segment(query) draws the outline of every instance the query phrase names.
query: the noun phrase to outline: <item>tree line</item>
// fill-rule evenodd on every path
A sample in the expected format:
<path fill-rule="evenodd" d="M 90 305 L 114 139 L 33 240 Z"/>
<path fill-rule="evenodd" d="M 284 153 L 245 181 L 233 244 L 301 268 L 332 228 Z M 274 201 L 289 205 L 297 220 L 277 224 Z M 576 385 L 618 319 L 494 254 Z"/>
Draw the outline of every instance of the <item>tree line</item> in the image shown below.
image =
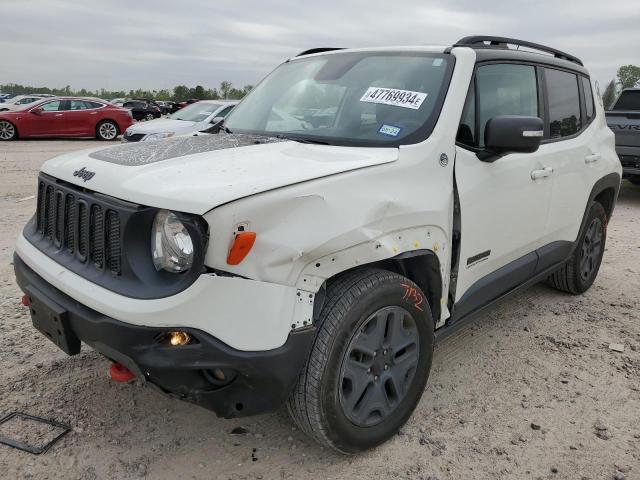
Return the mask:
<path fill-rule="evenodd" d="M 616 79 L 612 79 L 607 85 L 602 95 L 603 103 L 605 107 L 605 110 L 609 109 L 613 104 L 617 97 L 617 94 L 621 89 L 634 87 L 640 84 L 640 67 L 633 65 L 626 65 L 619 68 L 617 72 Z"/>
<path fill-rule="evenodd" d="M 178 102 L 190 99 L 210 100 L 221 99 L 241 99 L 252 89 L 253 85 L 247 85 L 241 88 L 234 87 L 231 82 L 223 81 L 218 87 L 209 89 L 199 85 L 192 88 L 185 85 L 177 85 L 173 89 L 147 90 L 143 89 L 111 91 L 103 88 L 98 90 L 88 90 L 83 88 L 79 90 L 72 89 L 69 85 L 61 88 L 37 87 L 12 83 L 0 85 L 0 92 L 14 95 L 38 93 L 43 94 L 52 94 L 58 96 L 70 96 L 95 97 L 108 100 L 116 98 L 145 98 L 157 100 Z"/>

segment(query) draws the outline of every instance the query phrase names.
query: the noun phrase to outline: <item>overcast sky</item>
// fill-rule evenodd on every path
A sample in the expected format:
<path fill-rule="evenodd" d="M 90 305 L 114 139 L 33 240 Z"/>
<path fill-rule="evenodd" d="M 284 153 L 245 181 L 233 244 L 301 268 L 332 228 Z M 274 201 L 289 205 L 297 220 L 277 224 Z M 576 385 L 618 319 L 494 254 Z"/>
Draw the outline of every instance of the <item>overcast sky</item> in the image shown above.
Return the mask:
<path fill-rule="evenodd" d="M 304 49 L 321 46 L 361 47 L 366 46 L 424 44 L 449 45 L 465 35 L 488 34 L 515 37 L 549 45 L 580 57 L 604 90 L 604 83 L 613 78 L 618 66 L 632 63 L 640 66 L 640 0 L 448 0 L 444 1 L 420 0 L 333 0 L 315 1 L 251 0 L 171 0 L 1 0 L 0 10 L 0 83 L 11 82 L 35 86 L 120 89 L 161 89 L 179 85 L 214 87 L 225 79 L 237 86 L 255 83 L 282 61 Z"/>

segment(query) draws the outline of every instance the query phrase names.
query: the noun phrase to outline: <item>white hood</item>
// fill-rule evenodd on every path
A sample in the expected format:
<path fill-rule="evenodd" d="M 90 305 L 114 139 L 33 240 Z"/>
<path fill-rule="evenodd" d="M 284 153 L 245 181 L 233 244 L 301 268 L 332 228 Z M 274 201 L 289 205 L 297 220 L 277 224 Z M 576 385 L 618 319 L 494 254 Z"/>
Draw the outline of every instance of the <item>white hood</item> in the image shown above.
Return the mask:
<path fill-rule="evenodd" d="M 167 132 L 175 132 L 177 135 L 186 133 L 199 131 L 198 128 L 202 124 L 197 122 L 160 118 L 158 119 L 136 123 L 127 129 L 127 131 L 137 134 L 147 134 Z"/>
<path fill-rule="evenodd" d="M 334 174 L 395 161 L 398 157 L 398 148 L 374 148 L 313 145 L 256 136 L 220 134 L 194 137 L 185 137 L 116 146 L 69 153 L 50 160 L 43 165 L 42 171 L 49 175 L 94 191 L 139 204 L 198 214 L 203 214 L 215 207 L 234 200 L 273 189 Z"/>

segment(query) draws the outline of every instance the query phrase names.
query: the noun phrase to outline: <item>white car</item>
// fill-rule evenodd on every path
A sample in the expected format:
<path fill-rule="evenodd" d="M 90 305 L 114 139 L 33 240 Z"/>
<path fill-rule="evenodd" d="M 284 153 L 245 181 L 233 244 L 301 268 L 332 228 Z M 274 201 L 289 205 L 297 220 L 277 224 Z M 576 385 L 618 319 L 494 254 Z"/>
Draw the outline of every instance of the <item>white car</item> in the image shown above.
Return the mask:
<path fill-rule="evenodd" d="M 5 111 L 14 111 L 19 110 L 30 104 L 43 99 L 45 95 L 19 95 L 6 100 L 4 101 L 6 102 L 0 103 L 0 112 Z"/>
<path fill-rule="evenodd" d="M 204 406 L 226 418 L 272 411 L 285 404 L 301 429 L 322 444 L 344 453 L 358 452 L 390 439 L 407 420 L 423 394 L 431 366 L 434 342 L 503 297 L 542 280 L 571 295 L 585 292 L 595 281 L 605 248 L 606 230 L 620 188 L 621 168 L 601 102 L 580 59 L 542 45 L 496 37 L 467 37 L 450 47 L 412 47 L 353 49 L 313 49 L 285 62 L 250 92 L 225 121 L 222 133 L 72 152 L 46 162 L 38 179 L 38 209 L 17 240 L 14 268 L 35 326 L 68 354 L 77 354 L 83 341 L 114 361 L 110 374 L 121 382 L 136 377 L 178 398 Z M 273 112 L 288 112 L 291 129 Z"/>
<path fill-rule="evenodd" d="M 221 122 L 239 101 L 219 100 L 204 100 L 189 105 L 166 117 L 134 124 L 126 130 L 122 138 L 122 142 L 133 142 L 155 140 L 177 136 L 182 136 L 204 131 Z"/>

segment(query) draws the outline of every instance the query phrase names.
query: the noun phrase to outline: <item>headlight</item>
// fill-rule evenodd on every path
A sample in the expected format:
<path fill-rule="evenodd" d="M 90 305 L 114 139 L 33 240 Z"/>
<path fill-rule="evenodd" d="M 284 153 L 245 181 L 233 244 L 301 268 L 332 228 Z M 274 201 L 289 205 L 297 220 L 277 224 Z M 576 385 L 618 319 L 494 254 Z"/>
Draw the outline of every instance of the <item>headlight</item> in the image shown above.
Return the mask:
<path fill-rule="evenodd" d="M 159 132 L 161 133 L 156 133 L 147 135 L 141 140 L 145 141 L 152 140 L 157 140 L 174 136 L 176 132 Z"/>
<path fill-rule="evenodd" d="M 190 269 L 193 264 L 194 248 L 192 239 L 186 227 L 175 214 L 167 210 L 160 210 L 157 214 L 153 223 L 151 244 L 152 256 L 156 271 L 164 270 L 175 273 L 185 272 Z"/>

